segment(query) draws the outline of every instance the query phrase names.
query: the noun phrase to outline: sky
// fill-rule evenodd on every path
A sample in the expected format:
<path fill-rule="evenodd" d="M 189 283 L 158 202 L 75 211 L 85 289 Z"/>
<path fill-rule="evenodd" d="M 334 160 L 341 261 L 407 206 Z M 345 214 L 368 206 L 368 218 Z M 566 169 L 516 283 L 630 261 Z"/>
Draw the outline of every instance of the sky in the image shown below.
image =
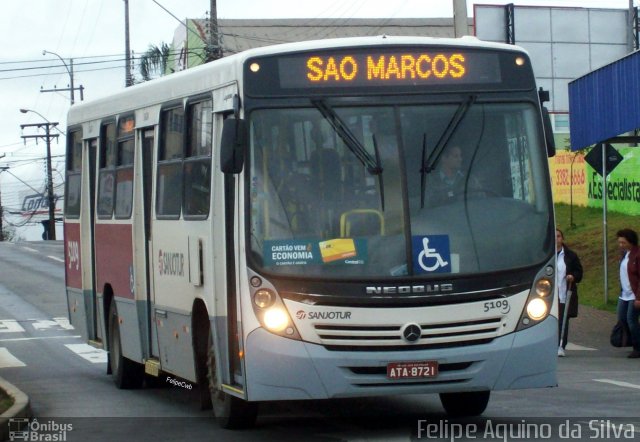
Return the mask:
<path fill-rule="evenodd" d="M 0 98 L 0 168 L 11 167 L 0 173 L 0 188 L 4 210 L 18 208 L 26 194 L 41 192 L 45 182 L 44 157 L 47 148 L 43 140 L 28 139 L 25 146 L 21 135 L 39 135 L 37 128 L 20 129 L 20 125 L 39 123 L 46 120 L 59 123 L 59 139 L 52 141 L 53 179 L 57 193 L 63 194 L 64 152 L 66 114 L 70 107 L 69 91 L 41 92 L 41 89 L 63 89 L 69 87 L 69 74 L 60 58 L 68 64 L 73 57 L 75 87 L 84 86 L 84 100 L 102 97 L 124 88 L 124 0 L 2 0 L 0 19 Z M 359 18 L 452 17 L 452 0 L 326 0 L 315 2 L 300 0 L 217 0 L 218 18 Z M 169 12 L 179 18 L 205 18 L 210 5 L 210 0 L 129 0 L 130 46 L 136 55 L 143 53 L 149 46 L 171 41 L 179 23 Z M 504 4 L 553 6 L 625 8 L 629 7 L 629 0 L 467 0 L 468 15 L 472 17 L 474 4 Z M 20 229 L 20 235 L 27 240 L 40 239 L 40 226 L 35 229 Z M 35 112 L 20 113 L 21 107 Z M 76 103 L 80 100 L 79 91 L 75 91 Z M 44 50 L 60 55 L 43 54 Z M 22 220 L 11 218 L 14 223 Z"/>

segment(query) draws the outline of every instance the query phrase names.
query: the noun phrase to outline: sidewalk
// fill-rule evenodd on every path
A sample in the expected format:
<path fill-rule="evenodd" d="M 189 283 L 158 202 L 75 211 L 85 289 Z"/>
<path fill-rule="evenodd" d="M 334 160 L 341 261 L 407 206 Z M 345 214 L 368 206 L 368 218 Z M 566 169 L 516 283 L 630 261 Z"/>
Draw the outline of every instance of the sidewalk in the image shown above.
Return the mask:
<path fill-rule="evenodd" d="M 31 416 L 30 402 L 28 396 L 11 384 L 2 378 L 0 378 L 0 388 L 3 389 L 6 393 L 14 398 L 14 404 L 4 413 L 0 417 L 0 441 L 5 441 L 9 440 L 9 420 L 13 418 L 27 418 Z"/>
<path fill-rule="evenodd" d="M 570 319 L 569 326 L 569 343 L 591 348 L 596 348 L 607 353 L 619 354 L 625 357 L 630 350 L 626 349 L 612 347 L 609 341 L 611 331 L 617 320 L 616 314 L 606 311 L 598 310 L 589 306 L 579 305 L 578 317 Z"/>

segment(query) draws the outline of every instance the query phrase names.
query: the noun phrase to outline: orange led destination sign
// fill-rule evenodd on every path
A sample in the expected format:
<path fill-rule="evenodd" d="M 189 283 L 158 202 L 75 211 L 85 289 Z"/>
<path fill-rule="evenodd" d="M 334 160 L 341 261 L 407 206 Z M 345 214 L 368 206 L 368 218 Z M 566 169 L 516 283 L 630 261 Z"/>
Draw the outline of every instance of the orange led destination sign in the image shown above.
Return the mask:
<path fill-rule="evenodd" d="M 457 50 L 386 50 L 359 48 L 353 51 L 308 53 L 282 57 L 278 60 L 279 70 L 279 86 L 283 89 L 302 88 L 376 87 L 404 85 L 425 85 L 469 83 L 487 84 L 501 82 L 500 60 L 496 53 L 485 53 Z"/>
<path fill-rule="evenodd" d="M 366 63 L 359 63 L 353 55 L 347 55 L 338 57 L 328 56 L 309 56 L 306 61 L 307 71 L 307 77 L 310 82 L 323 82 L 352 81 L 360 76 L 368 80 L 391 81 L 409 79 L 420 79 L 425 80 L 432 76 L 439 79 L 448 78 L 456 79 L 464 77 L 466 73 L 465 56 L 461 53 L 446 54 L 440 53 L 431 55 L 425 53 L 416 55 L 412 54 L 384 55 L 366 55 Z"/>

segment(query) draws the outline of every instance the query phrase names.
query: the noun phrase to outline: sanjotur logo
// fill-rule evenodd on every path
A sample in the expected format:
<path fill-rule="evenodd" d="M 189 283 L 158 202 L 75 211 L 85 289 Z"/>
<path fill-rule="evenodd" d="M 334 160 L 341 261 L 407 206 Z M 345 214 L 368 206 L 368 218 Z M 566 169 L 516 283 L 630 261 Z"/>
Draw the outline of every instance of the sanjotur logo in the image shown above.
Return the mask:
<path fill-rule="evenodd" d="M 333 311 L 307 312 L 300 310 L 295 314 L 298 319 L 307 319 L 336 320 L 334 319 L 350 320 L 352 312 L 348 311 Z"/>

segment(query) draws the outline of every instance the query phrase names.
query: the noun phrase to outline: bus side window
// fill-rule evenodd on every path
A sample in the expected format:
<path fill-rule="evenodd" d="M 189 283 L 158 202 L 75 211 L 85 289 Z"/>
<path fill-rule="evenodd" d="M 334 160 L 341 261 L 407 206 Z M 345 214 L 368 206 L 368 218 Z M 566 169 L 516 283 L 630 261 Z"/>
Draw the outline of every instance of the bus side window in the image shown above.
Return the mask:
<path fill-rule="evenodd" d="M 110 123 L 102 126 L 101 133 L 99 164 L 97 210 L 98 218 L 111 219 L 113 212 L 115 190 L 116 134 L 115 123 Z"/>
<path fill-rule="evenodd" d="M 184 170 L 184 217 L 194 216 L 199 218 L 208 216 L 210 203 L 212 132 L 212 113 L 213 109 L 212 100 L 205 100 L 188 106 L 187 114 L 188 118 L 188 132 Z"/>
<path fill-rule="evenodd" d="M 132 210 L 133 190 L 133 174 L 134 152 L 134 121 L 132 116 L 121 118 L 119 121 L 116 155 L 115 190 L 115 217 L 119 219 L 125 219 L 131 217 Z"/>
<path fill-rule="evenodd" d="M 82 130 L 77 130 L 70 133 L 68 144 L 67 183 L 65 209 L 65 215 L 69 218 L 78 218 L 80 214 L 81 188 L 82 151 Z"/>
<path fill-rule="evenodd" d="M 159 217 L 168 218 L 179 218 L 182 204 L 182 183 L 184 144 L 184 123 L 185 117 L 184 110 L 182 106 L 163 110 L 161 118 L 161 129 L 158 158 L 156 213 Z"/>
<path fill-rule="evenodd" d="M 131 150 L 130 155 L 127 153 L 125 158 L 120 159 L 116 171 L 116 180 L 115 217 L 121 219 L 131 217 L 133 192 L 133 151 L 134 139 L 118 143 L 118 151 Z"/>

